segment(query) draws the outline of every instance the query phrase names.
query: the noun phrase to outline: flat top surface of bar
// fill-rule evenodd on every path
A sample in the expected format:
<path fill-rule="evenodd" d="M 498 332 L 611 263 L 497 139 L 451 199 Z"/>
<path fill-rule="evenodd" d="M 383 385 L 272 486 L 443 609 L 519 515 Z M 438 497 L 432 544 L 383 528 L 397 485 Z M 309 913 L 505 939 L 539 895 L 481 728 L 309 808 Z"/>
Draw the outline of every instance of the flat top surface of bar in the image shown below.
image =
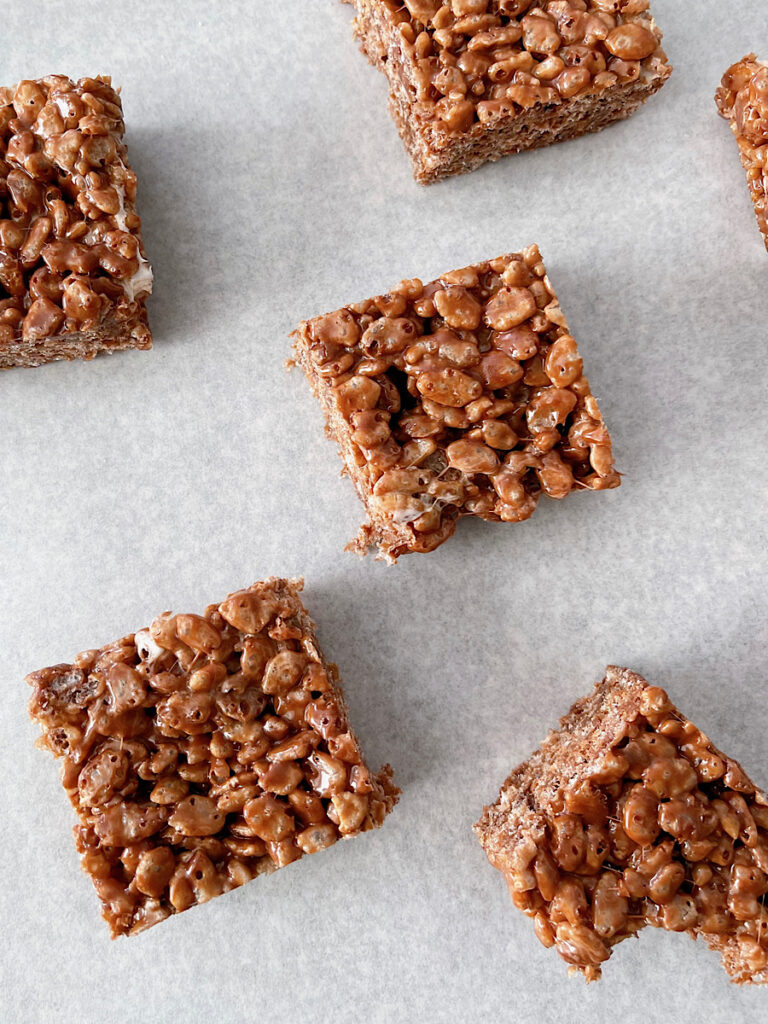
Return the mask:
<path fill-rule="evenodd" d="M 135 211 L 137 177 L 127 162 L 121 101 L 109 78 L 83 78 L 77 82 L 55 75 L 0 88 L 0 351 L 18 341 L 30 345 L 54 336 L 95 330 L 106 321 L 111 321 L 110 331 L 117 332 L 120 322 L 136 321 L 136 347 L 148 347 L 152 339 L 138 308 L 152 290 L 152 274 L 141 243 L 139 218 Z"/>
<path fill-rule="evenodd" d="M 390 292 L 303 323 L 296 334 L 296 352 L 321 403 L 373 525 L 361 535 L 360 548 L 375 542 L 392 558 L 406 551 L 431 551 L 453 533 L 457 516 L 472 515 L 493 521 L 520 522 L 531 516 L 542 493 L 561 500 L 574 489 L 605 489 L 619 486 L 620 478 L 614 467 L 610 438 L 584 372 L 583 362 L 535 245 L 523 251 L 450 272 L 424 286 L 419 279 L 404 281 Z"/>
<path fill-rule="evenodd" d="M 670 70 L 660 45 L 661 35 L 651 17 L 646 0 L 591 0 L 587 2 L 512 0 L 404 0 L 358 0 L 367 20 L 392 30 L 398 52 L 388 54 L 388 70 L 403 77 L 413 96 L 412 116 L 432 129 L 431 144 L 438 148 L 450 144 L 451 137 L 469 130 L 478 122 L 488 124 L 536 106 L 554 107 L 577 97 L 594 94 L 647 77 L 667 76 Z"/>
<path fill-rule="evenodd" d="M 43 730 L 42 744 L 63 761 L 62 781 L 80 819 L 75 835 L 84 871 L 91 877 L 113 937 L 139 932 L 174 914 L 237 887 L 262 874 L 333 845 L 339 839 L 379 826 L 398 798 L 388 767 L 372 776 L 349 724 L 334 665 L 328 665 L 317 646 L 312 625 L 298 598 L 300 584 L 273 579 L 233 594 L 203 615 L 163 613 L 148 628 L 101 649 L 84 652 L 75 662 L 40 670 L 27 677 L 34 690 L 29 709 Z"/>

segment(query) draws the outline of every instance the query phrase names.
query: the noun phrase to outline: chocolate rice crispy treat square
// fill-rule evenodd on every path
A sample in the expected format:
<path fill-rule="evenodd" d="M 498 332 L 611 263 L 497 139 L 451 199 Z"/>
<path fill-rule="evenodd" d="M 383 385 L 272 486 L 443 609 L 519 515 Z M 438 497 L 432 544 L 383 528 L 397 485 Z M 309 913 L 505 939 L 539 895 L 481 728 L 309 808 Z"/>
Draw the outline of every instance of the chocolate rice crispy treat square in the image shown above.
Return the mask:
<path fill-rule="evenodd" d="M 26 80 L 11 88 L 0 88 L 0 369 L 18 366 L 31 367 L 59 359 L 92 358 L 100 351 L 152 347 L 145 302 L 152 289 L 152 274 L 144 253 L 135 206 L 137 180 L 127 161 L 121 100 L 108 77 L 84 78 L 75 83 L 65 76 L 52 75 L 37 81 Z"/>
<path fill-rule="evenodd" d="M 30 715 L 42 726 L 41 745 L 62 760 L 62 782 L 79 818 L 74 832 L 84 871 L 91 877 L 113 938 L 139 931 L 345 838 L 379 826 L 399 798 L 388 764 L 375 775 L 369 769 L 349 722 L 336 666 L 325 659 L 299 595 L 302 582 L 268 579 L 207 608 L 204 615 L 162 613 L 151 626 L 103 648 L 82 653 L 73 661 L 31 673 Z"/>
<path fill-rule="evenodd" d="M 724 76 L 715 97 L 718 108 L 722 116 L 727 119 L 736 138 L 742 163 L 745 169 L 760 231 L 768 250 L 768 62 L 757 60 L 755 54 L 749 54 L 741 61 L 731 66 Z"/>
<path fill-rule="evenodd" d="M 720 956 L 733 982 L 767 984 L 768 975 L 768 797 L 747 776 L 737 762 L 719 750 L 675 708 L 664 691 L 629 670 L 612 666 L 591 695 L 577 702 L 531 758 L 515 770 L 504 783 L 496 804 L 486 807 L 475 831 L 492 865 L 504 874 L 515 906 L 534 919 L 536 935 L 546 947 L 554 946 L 573 972 L 581 972 L 589 981 L 597 978 L 614 945 L 648 925 L 700 937 Z"/>
<path fill-rule="evenodd" d="M 531 516 L 542 493 L 560 500 L 575 489 L 600 490 L 619 486 L 620 476 L 614 468 L 610 438 L 582 367 L 583 363 L 535 245 L 523 250 L 445 274 L 424 286 L 419 279 L 403 281 L 389 292 L 302 323 L 294 334 L 296 356 L 324 410 L 329 434 L 339 443 L 345 466 L 366 509 L 368 521 L 351 547 L 361 553 L 375 545 L 390 562 L 406 552 L 431 552 L 453 534 L 458 517 L 472 515 L 491 521 L 518 522 Z"/>
<path fill-rule="evenodd" d="M 369 60 L 386 74 L 390 89 L 389 109 L 413 163 L 415 179 L 425 184 L 472 169 L 511 153 L 536 148 L 599 130 L 631 114 L 665 83 L 672 70 L 660 45 L 662 37 L 649 12 L 649 0 L 399 0 L 350 0 L 356 8 L 355 31 Z"/>

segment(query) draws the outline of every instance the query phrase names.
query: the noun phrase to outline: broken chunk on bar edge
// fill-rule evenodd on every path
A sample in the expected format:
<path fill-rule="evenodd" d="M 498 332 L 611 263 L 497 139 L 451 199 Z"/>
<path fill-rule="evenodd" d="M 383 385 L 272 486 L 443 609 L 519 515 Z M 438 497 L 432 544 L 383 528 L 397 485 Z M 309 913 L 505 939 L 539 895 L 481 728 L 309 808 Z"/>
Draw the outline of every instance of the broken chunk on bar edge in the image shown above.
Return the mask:
<path fill-rule="evenodd" d="M 647 0 L 556 0 L 548 3 L 526 0 L 353 0 L 356 10 L 355 31 L 369 60 L 386 74 L 390 89 L 389 109 L 413 164 L 415 179 L 424 184 L 467 171 L 511 153 L 540 147 L 599 130 L 631 114 L 666 82 L 672 70 L 660 45 L 662 37 L 649 12 Z"/>
<path fill-rule="evenodd" d="M 23 81 L 11 88 L 0 88 L 0 368 L 37 366 L 57 359 L 92 358 L 100 351 L 152 347 L 145 302 L 152 289 L 152 274 L 144 253 L 135 206 L 137 180 L 127 161 L 121 100 L 108 77 L 84 78 L 75 83 L 63 76 L 50 76 L 37 81 Z"/>
<path fill-rule="evenodd" d="M 162 613 L 150 627 L 101 649 L 83 652 L 74 662 L 32 672 L 30 714 L 43 728 L 42 745 L 63 760 L 62 782 L 80 820 L 74 834 L 85 872 L 91 877 L 113 937 L 135 933 L 297 859 L 380 825 L 399 797 L 388 764 L 376 776 L 369 771 L 349 722 L 336 666 L 327 662 L 317 643 L 312 623 L 298 598 L 302 583 L 271 579 L 234 594 L 202 615 Z"/>
<path fill-rule="evenodd" d="M 406 552 L 430 552 L 452 535 L 458 517 L 472 515 L 491 521 L 520 522 L 532 515 L 541 492 L 559 500 L 575 489 L 617 488 L 621 479 L 614 468 L 610 438 L 582 367 L 582 361 L 535 245 L 522 251 L 451 272 L 424 286 L 418 279 L 404 281 L 390 292 L 302 323 L 294 334 L 296 356 L 323 407 L 329 431 L 339 445 L 347 469 L 369 517 L 351 548 L 362 553 L 375 544 L 390 562 Z"/>
<path fill-rule="evenodd" d="M 749 54 L 741 61 L 733 65 L 724 76 L 715 97 L 720 114 L 727 119 L 736 138 L 742 163 L 745 169 L 760 231 L 768 250 L 768 62 L 758 61 L 754 54 Z"/>
<path fill-rule="evenodd" d="M 597 979 L 614 945 L 648 925 L 700 936 L 719 954 L 733 981 L 768 984 L 768 797 L 754 785 L 735 761 L 721 752 L 672 705 L 665 692 L 627 669 L 610 667 L 591 695 L 577 702 L 538 751 L 508 777 L 494 806 L 486 807 L 475 831 L 491 863 L 505 875 L 514 904 L 534 919 L 536 935 L 546 947 L 554 946 L 566 962 L 590 980 Z"/>

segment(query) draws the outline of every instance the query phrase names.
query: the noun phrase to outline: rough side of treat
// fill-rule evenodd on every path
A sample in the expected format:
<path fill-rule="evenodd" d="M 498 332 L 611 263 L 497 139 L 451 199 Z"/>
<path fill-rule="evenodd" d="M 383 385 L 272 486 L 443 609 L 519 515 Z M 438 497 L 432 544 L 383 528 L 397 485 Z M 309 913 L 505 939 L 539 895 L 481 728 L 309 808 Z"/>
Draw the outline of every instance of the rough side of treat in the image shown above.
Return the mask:
<path fill-rule="evenodd" d="M 35 366 L 57 359 L 91 358 L 100 351 L 152 347 L 145 302 L 152 289 L 152 273 L 143 250 L 139 219 L 135 209 L 137 178 L 127 161 L 121 100 L 108 77 L 84 78 L 75 83 L 65 76 L 53 76 L 0 89 L 0 368 Z"/>
<path fill-rule="evenodd" d="M 666 693 L 627 669 L 610 667 L 592 694 L 576 703 L 534 755 L 508 777 L 495 804 L 486 808 L 474 829 L 491 863 L 504 874 L 515 906 L 534 919 L 537 937 L 589 980 L 597 979 L 615 944 L 649 925 L 703 938 L 720 956 L 733 981 L 768 984 L 768 797 L 751 782 L 737 762 L 719 750 L 671 704 Z"/>
<path fill-rule="evenodd" d="M 415 178 L 424 183 L 473 169 L 488 160 L 596 131 L 629 114 L 664 84 L 672 70 L 660 45 L 662 36 L 648 10 L 648 0 L 552 0 L 548 3 L 529 0 L 407 0 L 356 0 L 355 31 L 368 58 L 386 73 L 390 86 L 390 109 L 414 165 Z"/>
<path fill-rule="evenodd" d="M 380 825 L 399 797 L 388 764 L 375 775 L 368 768 L 350 725 L 336 666 L 325 660 L 298 595 L 302 583 L 272 579 L 233 594 L 201 615 L 163 613 L 147 628 L 100 649 L 83 652 L 73 662 L 31 673 L 30 714 L 42 727 L 41 745 L 63 760 L 62 783 L 77 813 L 76 841 L 85 872 L 91 877 L 113 937 L 136 932 L 336 842 Z"/>
<path fill-rule="evenodd" d="M 417 279 L 404 281 L 390 292 L 302 323 L 294 334 L 296 355 L 324 409 L 330 432 L 340 446 L 346 468 L 369 514 L 355 547 L 362 552 L 375 544 L 390 561 L 404 553 L 432 551 L 452 534 L 459 516 L 474 515 L 493 521 L 518 522 L 531 516 L 542 493 L 559 500 L 575 489 L 604 489 L 618 486 L 621 478 L 614 468 L 610 438 L 584 372 L 581 358 L 536 247 L 454 271 L 425 285 Z"/>
<path fill-rule="evenodd" d="M 742 60 L 731 66 L 724 76 L 715 98 L 721 116 L 730 121 L 731 128 L 737 140 L 742 163 L 746 171 L 750 192 L 755 209 L 759 227 L 768 250 L 768 62 L 759 61 L 754 54 L 749 54 Z"/>

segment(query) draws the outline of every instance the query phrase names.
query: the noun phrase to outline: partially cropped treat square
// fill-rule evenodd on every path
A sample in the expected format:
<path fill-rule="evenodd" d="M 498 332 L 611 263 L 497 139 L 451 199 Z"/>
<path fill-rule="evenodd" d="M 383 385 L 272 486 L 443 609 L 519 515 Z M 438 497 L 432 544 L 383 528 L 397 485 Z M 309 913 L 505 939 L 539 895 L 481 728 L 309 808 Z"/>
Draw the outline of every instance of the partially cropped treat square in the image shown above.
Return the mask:
<path fill-rule="evenodd" d="M 720 114 L 727 119 L 736 138 L 742 163 L 746 171 L 748 183 L 756 214 L 759 227 L 768 250 L 768 62 L 758 60 L 754 54 L 749 54 L 741 61 L 731 66 L 724 76 L 715 98 Z"/>
<path fill-rule="evenodd" d="M 295 333 L 295 353 L 323 407 L 329 430 L 340 446 L 345 465 L 369 516 L 352 548 L 362 553 L 374 545 L 390 561 L 407 552 L 430 552 L 453 534 L 458 517 L 471 515 L 492 521 L 519 522 L 531 516 L 542 493 L 560 500 L 573 490 L 614 488 L 621 482 L 613 463 L 610 438 L 584 372 L 582 361 L 536 246 L 445 274 L 425 285 L 418 279 L 406 280 L 387 293 L 302 323 Z"/>
<path fill-rule="evenodd" d="M 152 274 L 144 252 L 135 206 L 137 179 L 127 160 L 121 99 L 108 77 L 84 78 L 75 83 L 65 76 L 51 76 L 0 90 L 0 369 L 37 366 L 54 360 L 89 359 L 102 351 L 152 347 L 145 302 L 152 289 Z"/>
<path fill-rule="evenodd" d="M 577 702 L 531 758 L 509 775 L 494 806 L 486 807 L 475 831 L 492 865 L 504 873 L 514 905 L 533 919 L 537 938 L 590 981 L 598 978 L 615 945 L 648 925 L 701 938 L 717 953 L 734 983 L 768 984 L 768 797 L 748 777 L 736 761 L 722 752 L 674 706 L 665 692 L 627 669 L 610 667 L 591 695 Z"/>
<path fill-rule="evenodd" d="M 91 878 L 113 937 L 135 933 L 302 857 L 380 825 L 399 797 L 388 764 L 376 774 L 370 772 L 349 722 L 336 666 L 325 659 L 299 595 L 301 583 L 272 579 L 233 594 L 201 615 L 162 613 L 149 627 L 102 648 L 81 653 L 72 664 L 57 665 L 31 674 L 31 714 L 44 730 L 40 743 L 62 761 L 62 782 L 79 818 L 74 834 L 84 870 Z"/>
<path fill-rule="evenodd" d="M 424 184 L 467 171 L 508 154 L 540 147 L 593 132 L 629 115 L 662 86 L 672 71 L 661 45 L 661 35 L 650 14 L 648 0 L 396 0 L 353 0 L 356 9 L 355 30 L 366 56 L 387 75 L 390 91 L 390 111 L 413 164 L 415 179 Z"/>

